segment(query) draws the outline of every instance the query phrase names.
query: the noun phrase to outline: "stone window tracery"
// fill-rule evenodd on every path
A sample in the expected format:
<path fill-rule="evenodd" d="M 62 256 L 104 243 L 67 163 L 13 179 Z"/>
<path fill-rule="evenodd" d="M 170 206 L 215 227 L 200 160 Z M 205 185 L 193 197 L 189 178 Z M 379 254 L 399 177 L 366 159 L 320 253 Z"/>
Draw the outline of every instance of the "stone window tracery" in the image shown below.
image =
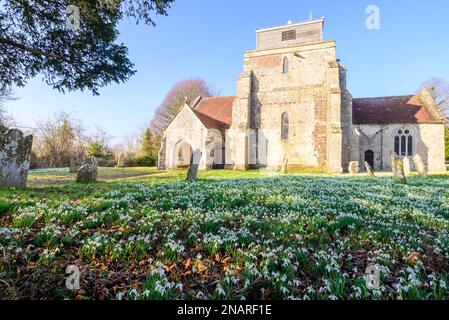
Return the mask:
<path fill-rule="evenodd" d="M 397 134 L 394 139 L 394 150 L 396 154 L 402 157 L 406 157 L 406 156 L 410 157 L 413 156 L 414 152 L 413 147 L 413 137 L 411 134 L 410 130 L 405 128 L 402 128 L 397 131 Z"/>

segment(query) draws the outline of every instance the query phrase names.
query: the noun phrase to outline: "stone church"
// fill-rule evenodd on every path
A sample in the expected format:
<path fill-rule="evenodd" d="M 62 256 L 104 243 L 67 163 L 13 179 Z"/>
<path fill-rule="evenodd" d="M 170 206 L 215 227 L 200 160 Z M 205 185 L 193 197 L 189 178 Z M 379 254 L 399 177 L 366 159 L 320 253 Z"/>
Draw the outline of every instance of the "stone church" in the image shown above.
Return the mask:
<path fill-rule="evenodd" d="M 220 168 L 243 170 L 254 168 L 278 169 L 287 164 L 290 169 L 323 171 L 336 173 L 347 172 L 350 161 L 358 161 L 362 169 L 365 161 L 371 164 L 375 170 L 391 170 L 391 157 L 394 152 L 403 158 L 420 155 L 431 172 L 445 171 L 444 141 L 444 117 L 437 109 L 428 90 L 424 87 L 420 93 L 407 96 L 368 98 L 354 99 L 346 87 L 346 70 L 336 56 L 336 42 L 323 40 L 324 18 L 295 24 L 291 23 L 278 27 L 256 30 L 256 50 L 244 53 L 243 71 L 237 82 L 237 92 L 235 97 L 199 98 L 189 106 L 186 102 L 164 132 L 158 166 L 162 169 L 178 169 L 188 167 L 193 160 L 201 170 Z"/>

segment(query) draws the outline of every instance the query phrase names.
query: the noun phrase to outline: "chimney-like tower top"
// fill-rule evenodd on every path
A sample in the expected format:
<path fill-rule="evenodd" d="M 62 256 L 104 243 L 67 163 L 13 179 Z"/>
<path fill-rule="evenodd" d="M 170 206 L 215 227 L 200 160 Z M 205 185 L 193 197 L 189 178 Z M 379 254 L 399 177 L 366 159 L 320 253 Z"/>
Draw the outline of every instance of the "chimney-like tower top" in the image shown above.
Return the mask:
<path fill-rule="evenodd" d="M 287 47 L 308 43 L 322 41 L 323 39 L 324 18 L 296 23 L 288 23 L 284 25 L 275 27 L 260 29 L 256 29 L 257 45 L 257 50 L 263 50 Z"/>

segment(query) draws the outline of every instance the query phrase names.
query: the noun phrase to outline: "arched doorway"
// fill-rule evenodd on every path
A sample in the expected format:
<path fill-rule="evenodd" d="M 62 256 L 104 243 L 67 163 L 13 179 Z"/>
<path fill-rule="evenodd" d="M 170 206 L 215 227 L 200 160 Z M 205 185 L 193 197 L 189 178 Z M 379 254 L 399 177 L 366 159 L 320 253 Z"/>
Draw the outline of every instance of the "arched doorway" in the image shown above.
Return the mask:
<path fill-rule="evenodd" d="M 373 168 L 374 168 L 374 152 L 371 150 L 367 150 L 365 153 L 365 157 L 364 157 L 366 162 Z"/>
<path fill-rule="evenodd" d="M 179 141 L 181 142 L 177 143 L 174 149 L 175 154 L 174 155 L 174 168 L 177 169 L 185 169 L 189 167 L 191 163 L 192 155 L 193 151 L 191 146 L 188 142 L 184 141 Z"/>

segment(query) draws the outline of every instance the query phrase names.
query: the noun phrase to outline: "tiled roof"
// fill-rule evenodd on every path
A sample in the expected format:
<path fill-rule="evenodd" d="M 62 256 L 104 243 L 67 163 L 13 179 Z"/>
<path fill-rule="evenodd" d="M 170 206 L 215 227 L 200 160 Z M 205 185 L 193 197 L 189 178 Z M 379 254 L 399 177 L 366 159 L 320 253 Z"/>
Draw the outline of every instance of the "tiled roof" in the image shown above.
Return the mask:
<path fill-rule="evenodd" d="M 198 104 L 193 110 L 198 117 L 208 129 L 217 129 L 221 130 L 225 129 L 229 129 L 232 123 L 232 110 L 234 99 L 236 97 L 212 97 L 208 98 L 202 98 Z"/>
<path fill-rule="evenodd" d="M 419 95 L 411 95 L 407 96 L 384 97 L 372 98 L 353 99 L 353 124 L 402 124 L 411 123 L 415 124 L 424 123 L 441 123 L 441 119 L 438 119 L 423 103 Z"/>

